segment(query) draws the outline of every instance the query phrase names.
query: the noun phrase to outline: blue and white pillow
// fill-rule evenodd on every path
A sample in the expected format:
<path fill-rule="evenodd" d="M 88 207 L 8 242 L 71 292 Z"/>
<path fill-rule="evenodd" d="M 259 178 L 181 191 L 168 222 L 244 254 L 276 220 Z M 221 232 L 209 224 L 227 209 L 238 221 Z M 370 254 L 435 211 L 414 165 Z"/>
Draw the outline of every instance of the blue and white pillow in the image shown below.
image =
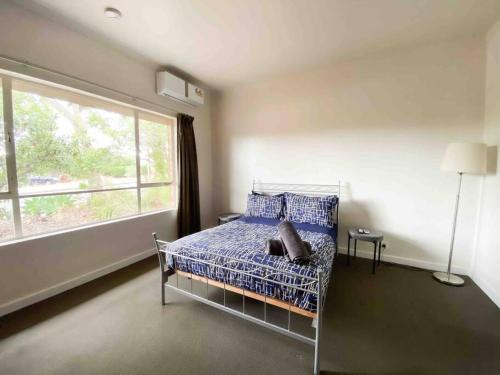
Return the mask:
<path fill-rule="evenodd" d="M 337 203 L 337 196 L 323 196 L 313 197 L 290 193 L 285 193 L 285 219 L 293 222 L 315 224 L 333 229 L 333 213 Z"/>
<path fill-rule="evenodd" d="M 247 209 L 245 215 L 248 216 L 278 219 L 282 218 L 283 214 L 284 200 L 284 196 L 282 195 L 269 196 L 257 194 L 248 194 L 247 203 Z"/>

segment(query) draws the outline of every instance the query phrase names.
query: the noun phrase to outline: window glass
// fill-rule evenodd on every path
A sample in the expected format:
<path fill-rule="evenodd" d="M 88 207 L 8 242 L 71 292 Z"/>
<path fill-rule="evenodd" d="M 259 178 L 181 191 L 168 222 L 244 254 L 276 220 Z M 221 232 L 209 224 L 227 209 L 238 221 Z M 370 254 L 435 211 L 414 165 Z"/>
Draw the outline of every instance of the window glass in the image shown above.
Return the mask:
<path fill-rule="evenodd" d="M 176 207 L 176 193 L 174 161 L 175 155 L 173 134 L 175 119 L 130 107 L 124 104 L 58 85 L 2 76 L 12 98 L 12 106 L 7 113 L 13 115 L 13 132 L 15 148 L 17 191 L 9 191 L 6 156 L 11 144 L 5 145 L 4 115 L 5 111 L 3 104 L 5 93 L 0 88 L 0 242 L 20 235 L 27 236 L 51 232 L 139 214 L 139 195 L 141 199 L 141 212 L 149 212 Z M 16 233 L 15 228 L 21 229 L 21 233 Z"/>
<path fill-rule="evenodd" d="M 0 78 L 0 192 L 4 192 L 8 191 L 8 183 L 6 163 L 5 135 L 4 130 L 4 119 L 3 100 L 3 96 L 2 81 Z"/>
<path fill-rule="evenodd" d="M 14 225 L 13 221 L 12 208 L 12 200 L 0 200 L 0 241 L 4 241 L 15 237 Z"/>
<path fill-rule="evenodd" d="M 128 190 L 109 191 L 93 193 L 70 194 L 25 198 L 20 200 L 23 231 L 23 235 L 29 235 L 53 231 L 66 228 L 77 227 L 86 224 L 118 218 L 137 214 L 138 208 L 137 197 L 137 193 L 135 189 Z"/>
<path fill-rule="evenodd" d="M 141 183 L 167 182 L 172 180 L 173 176 L 171 158 L 172 150 L 172 121 L 168 119 L 157 116 L 153 116 L 141 113 L 139 119 L 140 158 L 141 176 Z"/>
<path fill-rule="evenodd" d="M 105 103 L 94 98 L 85 98 L 81 100 L 73 93 L 68 93 L 58 89 L 42 87 L 22 81 L 13 81 L 14 126 L 15 130 L 17 170 L 19 191 L 21 195 L 45 192 L 54 192 L 136 186 L 135 147 L 135 136 L 133 111 L 127 108 Z"/>
<path fill-rule="evenodd" d="M 172 208 L 176 206 L 173 185 L 167 185 L 169 186 L 154 187 L 150 187 L 141 189 L 141 211 L 143 212 L 154 211 L 163 209 Z"/>

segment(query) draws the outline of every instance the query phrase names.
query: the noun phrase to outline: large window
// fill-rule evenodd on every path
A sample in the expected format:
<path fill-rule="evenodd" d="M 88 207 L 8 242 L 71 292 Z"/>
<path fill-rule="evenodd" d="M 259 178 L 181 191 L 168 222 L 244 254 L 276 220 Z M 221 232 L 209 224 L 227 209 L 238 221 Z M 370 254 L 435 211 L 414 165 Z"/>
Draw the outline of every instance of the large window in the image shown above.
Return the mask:
<path fill-rule="evenodd" d="M 9 77 L 2 75 L 0 97 L 0 241 L 43 233 L 174 207 L 175 201 L 173 134 L 175 119 L 71 90 Z"/>

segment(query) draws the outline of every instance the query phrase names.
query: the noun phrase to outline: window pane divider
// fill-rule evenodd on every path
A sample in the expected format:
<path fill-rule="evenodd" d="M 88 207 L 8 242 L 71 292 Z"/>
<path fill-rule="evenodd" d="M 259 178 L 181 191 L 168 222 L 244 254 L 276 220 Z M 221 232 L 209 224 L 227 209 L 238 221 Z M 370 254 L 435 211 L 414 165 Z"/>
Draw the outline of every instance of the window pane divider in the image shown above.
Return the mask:
<path fill-rule="evenodd" d="M 140 155 L 140 141 L 139 136 L 140 138 L 139 121 L 139 114 L 137 110 L 134 110 L 134 118 L 135 140 L 136 162 L 137 195 L 138 209 L 138 213 L 141 214 L 142 212 L 141 187 L 142 183 L 141 182 L 141 178 Z"/>
<path fill-rule="evenodd" d="M 4 118 L 5 145 L 6 149 L 6 158 L 9 192 L 12 199 L 12 205 L 15 233 L 16 237 L 22 237 L 22 230 L 19 198 L 18 191 L 18 184 L 16 162 L 14 127 L 13 111 L 12 88 L 12 81 L 10 77 L 2 77 L 3 100 Z"/>
<path fill-rule="evenodd" d="M 141 188 L 157 187 L 168 186 L 173 184 L 173 181 L 170 181 L 166 182 L 158 182 L 146 183 L 142 183 L 138 186 Z"/>
<path fill-rule="evenodd" d="M 67 191 L 46 192 L 42 192 L 29 194 L 20 194 L 18 198 L 24 198 L 43 197 L 47 196 L 68 195 L 77 194 L 94 193 L 111 191 L 115 191 L 128 190 L 137 189 L 137 186 L 132 186 L 128 187 L 118 187 L 114 188 L 96 189 L 77 190 Z"/>

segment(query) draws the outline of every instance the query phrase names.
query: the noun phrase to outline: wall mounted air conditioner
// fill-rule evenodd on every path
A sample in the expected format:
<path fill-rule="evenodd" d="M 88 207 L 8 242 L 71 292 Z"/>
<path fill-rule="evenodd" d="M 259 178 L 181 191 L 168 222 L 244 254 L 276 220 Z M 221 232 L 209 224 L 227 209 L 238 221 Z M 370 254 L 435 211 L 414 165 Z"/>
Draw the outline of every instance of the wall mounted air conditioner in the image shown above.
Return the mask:
<path fill-rule="evenodd" d="M 157 72 L 156 78 L 157 90 L 157 94 L 160 95 L 170 97 L 188 104 L 195 105 L 204 105 L 204 93 L 203 89 L 199 88 L 172 74 L 166 71 Z"/>

